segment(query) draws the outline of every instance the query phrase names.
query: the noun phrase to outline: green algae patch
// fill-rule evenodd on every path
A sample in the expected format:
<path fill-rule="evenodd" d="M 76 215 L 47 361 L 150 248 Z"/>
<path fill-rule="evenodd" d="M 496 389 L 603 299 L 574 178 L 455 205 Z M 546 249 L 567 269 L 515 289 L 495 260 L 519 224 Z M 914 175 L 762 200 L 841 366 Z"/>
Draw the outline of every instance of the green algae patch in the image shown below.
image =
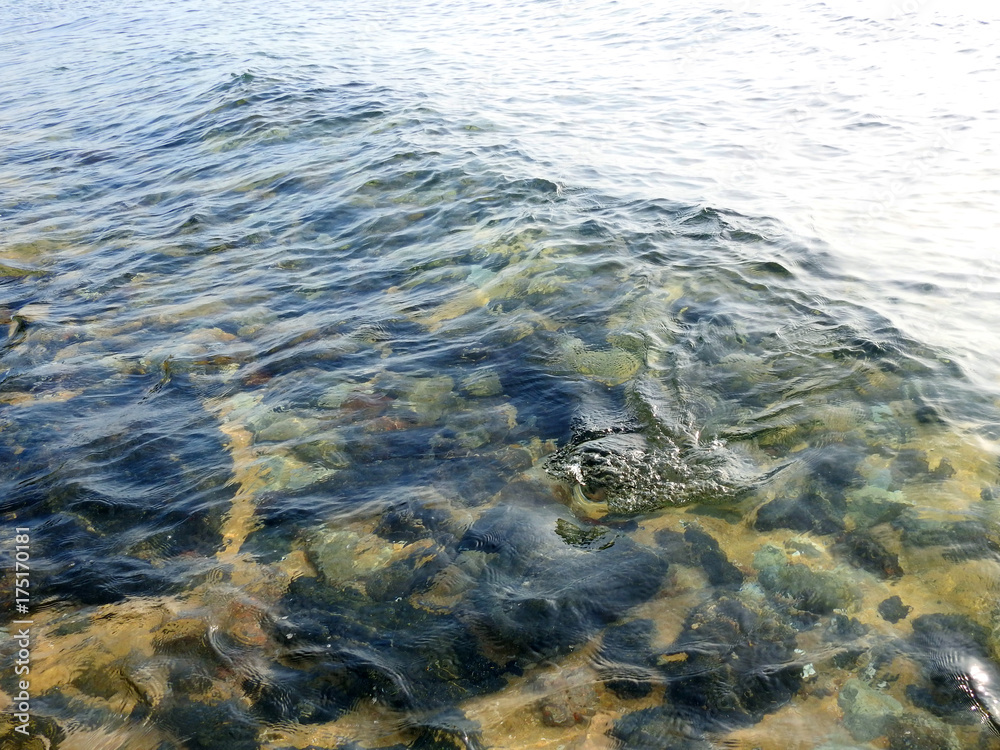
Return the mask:
<path fill-rule="evenodd" d="M 610 386 L 620 385 L 635 376 L 641 366 L 640 360 L 628 351 L 617 347 L 601 350 L 588 349 L 580 340 L 570 339 L 562 344 L 562 361 L 568 369 L 596 380 Z"/>
<path fill-rule="evenodd" d="M 13 278 L 39 277 L 49 275 L 49 272 L 37 269 L 30 269 L 7 265 L 0 263 L 0 277 Z"/>
<path fill-rule="evenodd" d="M 802 563 L 791 562 L 783 551 L 772 545 L 765 545 L 753 557 L 753 567 L 758 570 L 760 584 L 767 591 L 779 597 L 789 599 L 794 606 L 801 610 L 823 615 L 830 614 L 836 610 L 849 608 L 861 600 L 861 593 L 852 580 L 852 573 L 846 572 L 816 570 Z"/>

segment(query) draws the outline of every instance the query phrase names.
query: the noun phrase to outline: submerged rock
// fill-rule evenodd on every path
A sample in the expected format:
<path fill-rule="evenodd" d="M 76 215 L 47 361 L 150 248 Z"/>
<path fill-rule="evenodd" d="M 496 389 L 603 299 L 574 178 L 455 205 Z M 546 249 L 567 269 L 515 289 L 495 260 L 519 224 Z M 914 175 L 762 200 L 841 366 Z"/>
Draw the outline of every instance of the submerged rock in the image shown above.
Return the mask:
<path fill-rule="evenodd" d="M 416 735 L 410 746 L 411 750 L 485 750 L 481 735 L 481 729 L 477 722 L 469 719 L 458 708 L 451 708 L 434 714 L 408 718 L 405 725 L 406 729 Z"/>
<path fill-rule="evenodd" d="M 911 606 L 904 605 L 899 595 L 884 599 L 878 606 L 878 612 L 881 617 L 888 622 L 894 624 L 907 617 L 912 610 Z"/>
<path fill-rule="evenodd" d="M 297 614 L 284 622 L 286 651 L 282 659 L 283 669 L 272 674 L 261 688 L 259 710 L 275 721 L 295 720 L 303 723 L 328 721 L 364 701 L 371 701 L 397 711 L 424 712 L 444 710 L 469 697 L 503 688 L 506 667 L 486 658 L 471 630 L 448 612 L 430 611 L 396 598 L 375 602 L 356 592 L 327 586 L 314 579 L 298 579 L 291 585 L 285 606 Z"/>
<path fill-rule="evenodd" d="M 887 726 L 888 750 L 960 750 L 961 746 L 951 728 L 942 722 L 932 717 L 913 713 L 905 713 L 891 717 Z"/>
<path fill-rule="evenodd" d="M 798 609 L 818 615 L 830 614 L 836 609 L 847 608 L 860 599 L 861 595 L 850 576 L 835 571 L 815 570 L 804 564 L 791 562 L 783 551 L 772 545 L 765 545 L 754 555 L 753 565 L 759 572 L 759 582 L 764 589 L 778 597 L 788 599 L 792 605 Z"/>
<path fill-rule="evenodd" d="M 58 749 L 60 745 L 67 737 L 67 733 L 51 717 L 29 714 L 27 724 L 27 738 L 15 729 L 22 724 L 16 720 L 11 707 L 5 707 L 4 715 L 0 719 L 0 747 L 4 750 L 49 750 Z"/>
<path fill-rule="evenodd" d="M 179 737 L 184 738 L 184 746 L 193 750 L 213 750 L 221 746 L 234 750 L 255 750 L 259 747 L 257 740 L 258 723 L 238 702 L 231 700 L 216 703 L 194 700 L 182 695 L 175 695 L 165 702 L 157 714 L 157 720 Z"/>
<path fill-rule="evenodd" d="M 744 576 L 741 570 L 730 562 L 717 541 L 706 532 L 695 524 L 687 524 L 683 535 L 691 550 L 692 554 L 700 563 L 710 584 L 717 587 L 727 586 L 732 587 L 739 587 L 744 583 Z"/>
<path fill-rule="evenodd" d="M 914 657 L 921 663 L 926 681 L 923 686 L 912 685 L 907 688 L 907 697 L 916 705 L 951 722 L 960 723 L 981 722 L 994 733 L 1000 734 L 1000 669 L 988 656 L 989 631 L 976 623 L 960 615 L 931 614 L 918 617 L 912 621 L 913 635 L 910 640 Z"/>
<path fill-rule="evenodd" d="M 943 558 L 955 562 L 979 559 L 992 559 L 1000 556 L 1000 541 L 994 528 L 977 519 L 957 521 L 942 521 L 937 519 L 920 517 L 915 511 L 910 511 L 899 516 L 892 525 L 901 530 L 902 541 L 905 546 L 918 548 L 941 547 Z"/>
<path fill-rule="evenodd" d="M 882 523 L 892 521 L 898 517 L 911 506 L 907 501 L 902 491 L 890 491 L 885 488 L 874 485 L 867 485 L 847 493 L 848 513 L 855 521 L 859 527 L 867 528 Z"/>
<path fill-rule="evenodd" d="M 641 366 L 640 360 L 626 350 L 615 347 L 605 350 L 594 350 L 587 348 L 581 340 L 567 337 L 560 345 L 562 361 L 568 369 L 609 385 L 618 385 L 626 381 L 637 373 Z"/>
<path fill-rule="evenodd" d="M 552 727 L 569 727 L 585 722 L 594 712 L 594 708 L 598 702 L 598 697 L 590 681 L 590 675 L 584 670 L 571 670 L 570 672 L 538 675 L 529 682 L 529 689 L 533 692 L 543 694 L 535 704 L 543 724 Z"/>
<path fill-rule="evenodd" d="M 747 454 L 695 425 L 694 406 L 682 406 L 655 378 L 632 380 L 622 391 L 611 391 L 595 386 L 578 388 L 576 395 L 580 402 L 571 424 L 572 436 L 566 445 L 547 458 L 545 471 L 573 488 L 574 504 L 586 509 L 588 516 L 644 513 L 664 507 L 702 502 L 719 504 L 736 502 L 762 479 L 751 463 Z"/>
<path fill-rule="evenodd" d="M 652 597 L 661 587 L 668 565 L 656 552 L 625 537 L 616 538 L 613 544 L 598 549 L 582 549 L 568 545 L 554 532 L 554 523 L 541 524 L 538 515 L 518 508 L 499 508 L 484 515 L 460 541 L 459 550 L 474 550 L 491 555 L 481 580 L 470 594 L 463 617 L 496 649 L 512 656 L 539 656 L 564 652 L 592 636 L 598 629 L 622 617 L 632 607 Z"/>
<path fill-rule="evenodd" d="M 274 442 L 280 442 L 297 439 L 317 432 L 322 423 L 318 419 L 290 416 L 271 422 L 256 433 L 257 441 Z"/>
<path fill-rule="evenodd" d="M 643 698 L 652 691 L 652 682 L 657 681 L 656 658 L 649 645 L 655 629 L 653 620 L 644 619 L 613 626 L 606 631 L 598 659 L 599 672 L 604 679 L 605 686 L 619 698 L 628 699 Z"/>
<path fill-rule="evenodd" d="M 491 369 L 487 369 L 473 373 L 462 380 L 461 385 L 461 389 L 470 396 L 477 397 L 489 397 L 499 395 L 502 390 L 501 380 L 497 372 Z"/>
<path fill-rule="evenodd" d="M 873 536 L 865 531 L 854 530 L 845 534 L 833 548 L 859 567 L 882 578 L 898 578 L 904 575 L 899 563 L 897 555 L 887 549 Z"/>
<path fill-rule="evenodd" d="M 764 605 L 727 594 L 697 607 L 686 618 L 683 630 L 668 652 L 660 657 L 667 682 L 667 693 L 679 713 L 688 720 L 709 730 L 723 730 L 756 723 L 766 714 L 786 703 L 801 685 L 802 666 L 795 655 L 795 630 Z"/>
<path fill-rule="evenodd" d="M 609 734 L 621 742 L 621 747 L 631 750 L 711 750 L 712 745 L 686 721 L 667 707 L 656 707 L 633 712 L 626 715 L 616 722 Z"/>
<path fill-rule="evenodd" d="M 666 435 L 652 437 L 633 432 L 596 437 L 576 436 L 570 444 L 556 452 L 547 462 L 546 468 L 554 476 L 576 486 L 588 501 L 604 503 L 610 514 L 637 514 L 672 505 L 681 505 L 699 502 L 716 503 L 736 500 L 747 487 L 745 467 L 738 467 L 722 443 L 680 445 Z"/>
<path fill-rule="evenodd" d="M 611 531 L 609 527 L 597 524 L 584 528 L 562 518 L 556 520 L 556 532 L 567 544 L 579 547 L 588 547 L 596 543 L 608 541 L 609 546 L 614 542 L 605 539 Z"/>
<path fill-rule="evenodd" d="M 838 704 L 844 713 L 844 725 L 855 739 L 864 742 L 886 734 L 893 718 L 903 714 L 903 707 L 898 701 L 886 694 L 869 687 L 856 678 L 850 678 L 839 691 Z"/>
<path fill-rule="evenodd" d="M 809 531 L 823 535 L 838 533 L 844 530 L 844 516 L 846 509 L 842 496 L 836 492 L 820 492 L 809 490 L 797 498 L 783 497 L 767 502 L 758 509 L 753 527 L 759 531 L 770 531 L 781 528 L 799 531 Z"/>
<path fill-rule="evenodd" d="M 726 587 L 737 588 L 743 584 L 745 578 L 743 572 L 730 562 L 717 541 L 696 523 L 685 523 L 683 533 L 667 529 L 659 529 L 653 537 L 668 561 L 691 567 L 701 567 L 709 583 L 716 587 Z"/>

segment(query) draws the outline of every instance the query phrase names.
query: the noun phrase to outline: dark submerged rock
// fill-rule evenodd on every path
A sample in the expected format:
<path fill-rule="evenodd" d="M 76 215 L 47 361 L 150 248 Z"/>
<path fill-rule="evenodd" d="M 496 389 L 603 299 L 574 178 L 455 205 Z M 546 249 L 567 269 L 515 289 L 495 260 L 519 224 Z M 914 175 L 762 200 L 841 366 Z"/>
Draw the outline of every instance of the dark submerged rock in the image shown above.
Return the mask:
<path fill-rule="evenodd" d="M 688 524 L 684 532 L 684 539 L 690 547 L 692 553 L 700 562 L 710 583 L 717 587 L 740 587 L 744 581 L 744 575 L 737 567 L 730 562 L 717 541 L 710 535 L 695 524 Z"/>
<path fill-rule="evenodd" d="M 754 528 L 760 531 L 770 531 L 781 528 L 785 528 L 797 531 L 809 531 L 822 535 L 841 533 L 845 529 L 843 520 L 846 510 L 846 503 L 841 493 L 835 492 L 822 493 L 815 491 L 809 491 L 797 498 L 777 498 L 761 506 L 757 511 Z"/>
<path fill-rule="evenodd" d="M 899 451 L 892 463 L 891 470 L 896 484 L 900 484 L 908 479 L 923 476 L 929 474 L 929 467 L 925 452 L 915 449 L 905 449 Z"/>
<path fill-rule="evenodd" d="M 678 532 L 668 529 L 660 529 L 654 534 L 654 539 L 666 559 L 672 562 L 692 567 L 701 567 L 712 585 L 718 587 L 739 587 L 744 581 L 744 574 L 730 562 L 716 540 L 695 523 L 687 523 L 683 532 Z"/>
<path fill-rule="evenodd" d="M 914 704 L 952 723 L 982 723 L 994 733 L 1000 734 L 1000 670 L 988 655 L 989 634 L 986 628 L 961 615 L 932 614 L 919 617 L 912 621 L 913 632 L 911 643 L 914 658 L 921 662 L 926 682 L 922 685 L 910 685 L 906 690 L 907 696 Z"/>
<path fill-rule="evenodd" d="M 844 556 L 851 562 L 864 570 L 882 578 L 897 578 L 903 576 L 903 571 L 899 565 L 898 556 L 887 549 L 873 536 L 863 531 L 855 530 L 846 533 L 838 542 L 834 549 Z"/>
<path fill-rule="evenodd" d="M 431 537 L 436 537 L 446 532 L 449 515 L 445 510 L 423 506 L 415 502 L 407 502 L 395 505 L 383 513 L 375 529 L 375 533 L 390 541 L 409 543 Z"/>
<path fill-rule="evenodd" d="M 913 511 L 902 515 L 892 524 L 901 531 L 901 537 L 904 544 L 911 547 L 923 548 L 939 546 L 944 548 L 941 553 L 946 559 L 953 562 L 989 558 L 1000 558 L 1000 543 L 994 530 L 978 519 L 948 522 L 922 518 Z"/>
<path fill-rule="evenodd" d="M 960 745 L 953 732 L 948 726 L 932 718 L 912 713 L 906 713 L 892 717 L 887 726 L 888 750 L 960 750 Z"/>
<path fill-rule="evenodd" d="M 407 730 L 415 734 L 415 738 L 410 745 L 411 750 L 485 750 L 481 735 L 481 728 L 477 722 L 469 719 L 457 708 L 451 708 L 434 714 L 409 717 L 405 725 Z"/>
<path fill-rule="evenodd" d="M 571 440 L 547 459 L 545 467 L 551 475 L 571 485 L 577 485 L 589 499 L 606 502 L 610 514 L 633 515 L 672 505 L 731 502 L 738 500 L 760 479 L 745 457 L 709 435 L 702 435 L 687 424 L 691 414 L 668 414 L 677 410 L 676 400 L 659 392 L 659 386 L 651 381 L 642 381 L 626 386 L 624 403 L 610 403 L 604 394 L 587 392 L 573 424 Z"/>
<path fill-rule="evenodd" d="M 943 457 L 935 468 L 930 472 L 930 476 L 936 479 L 947 479 L 955 475 L 955 470 L 951 462 L 947 457 Z"/>
<path fill-rule="evenodd" d="M 921 424 L 944 424 L 945 422 L 941 416 L 939 410 L 933 406 L 926 404 L 920 404 L 914 411 L 914 418 Z"/>
<path fill-rule="evenodd" d="M 834 614 L 830 619 L 823 639 L 830 642 L 843 642 L 852 641 L 864 636 L 868 633 L 868 628 L 856 618 L 851 618 L 841 614 Z"/>
<path fill-rule="evenodd" d="M 904 605 L 899 595 L 884 599 L 878 606 L 878 612 L 881 617 L 888 622 L 894 624 L 907 617 L 912 610 L 912 606 Z"/>
<path fill-rule="evenodd" d="M 683 533 L 669 529 L 658 529 L 654 535 L 654 540 L 665 559 L 672 563 L 684 565 L 691 567 L 697 566 L 698 561 Z"/>
<path fill-rule="evenodd" d="M 482 636 L 498 649 L 513 656 L 548 655 L 564 652 L 622 616 L 632 607 L 650 598 L 659 590 L 669 565 L 653 551 L 623 537 L 604 549 L 581 551 L 568 547 L 560 541 L 564 554 L 535 554 L 520 558 L 511 554 L 514 547 L 501 545 L 477 588 L 472 593 L 465 617 Z"/>
<path fill-rule="evenodd" d="M 261 709 L 287 719 L 305 712 L 312 722 L 338 715 L 362 699 L 375 700 L 394 709 L 428 711 L 450 706 L 464 698 L 503 688 L 506 668 L 485 657 L 473 632 L 452 615 L 429 612 L 400 600 L 374 601 L 350 590 L 328 587 L 313 579 L 298 579 L 291 585 L 285 608 L 298 614 L 282 635 L 288 648 L 281 660 L 287 671 L 281 680 L 271 680 L 262 691 Z"/>
<path fill-rule="evenodd" d="M 393 601 L 405 598 L 414 593 L 424 591 L 432 584 L 434 577 L 447 567 L 451 560 L 451 556 L 447 550 L 439 547 L 418 547 L 388 566 L 379 570 L 377 574 L 368 577 L 365 583 L 365 591 L 373 600 L 384 601 Z"/>
<path fill-rule="evenodd" d="M 624 716 L 616 722 L 609 734 L 620 742 L 622 747 L 631 750 L 711 750 L 712 745 L 686 721 L 667 707 L 656 707 L 633 712 Z"/>
<path fill-rule="evenodd" d="M 166 701 L 163 707 L 157 712 L 156 719 L 184 741 L 184 747 L 194 750 L 213 750 L 219 747 L 225 747 L 231 750 L 256 750 L 259 746 L 257 739 L 258 724 L 243 708 L 234 701 L 215 703 L 200 702 L 181 695 L 174 695 Z"/>
<path fill-rule="evenodd" d="M 621 699 L 632 699 L 644 697 L 652 691 L 652 681 L 657 678 L 655 667 L 655 657 L 650 648 L 650 643 L 654 630 L 653 620 L 643 619 L 612 626 L 605 632 L 601 650 L 598 657 L 598 670 L 604 680 L 605 686 Z"/>
<path fill-rule="evenodd" d="M 667 694 L 679 713 L 693 723 L 709 730 L 723 730 L 758 722 L 763 716 L 787 702 L 800 686 L 802 668 L 795 658 L 795 630 L 762 604 L 746 602 L 734 595 L 725 595 L 698 607 L 689 614 L 682 632 L 666 656 L 667 661 L 663 668 L 668 683 Z"/>
<path fill-rule="evenodd" d="M 842 444 L 826 446 L 808 459 L 811 474 L 816 481 L 830 488 L 842 491 L 850 486 L 858 484 L 861 478 L 857 470 L 858 465 L 863 457 L 863 453 L 858 447 Z"/>

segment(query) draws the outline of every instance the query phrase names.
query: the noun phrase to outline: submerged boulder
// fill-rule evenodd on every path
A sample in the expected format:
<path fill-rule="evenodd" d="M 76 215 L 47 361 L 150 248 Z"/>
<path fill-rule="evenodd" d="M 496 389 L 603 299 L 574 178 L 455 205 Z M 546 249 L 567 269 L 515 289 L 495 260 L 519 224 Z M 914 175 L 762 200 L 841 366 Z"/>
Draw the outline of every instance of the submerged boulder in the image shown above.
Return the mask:
<path fill-rule="evenodd" d="M 490 511 L 468 530 L 459 545 L 459 550 L 485 552 L 489 558 L 480 579 L 468 598 L 462 616 L 478 634 L 502 653 L 512 656 L 546 656 L 564 652 L 592 636 L 597 630 L 619 619 L 632 607 L 652 597 L 660 589 L 669 565 L 657 552 L 622 536 L 606 545 L 583 548 L 568 543 L 556 533 L 554 519 L 542 526 L 540 514 L 525 509 L 505 507 Z"/>
<path fill-rule="evenodd" d="M 802 666 L 796 658 L 795 630 L 765 605 L 727 594 L 696 607 L 687 617 L 683 630 L 668 652 L 660 657 L 666 677 L 668 697 L 681 716 L 707 730 L 717 731 L 753 724 L 788 701 L 801 685 Z"/>
<path fill-rule="evenodd" d="M 622 747 L 631 750 L 709 750 L 713 746 L 707 741 L 686 721 L 667 707 L 656 707 L 633 712 L 626 715 L 616 722 L 609 734 L 620 742 Z"/>
<path fill-rule="evenodd" d="M 549 457 L 545 466 L 551 475 L 571 485 L 580 504 L 601 503 L 605 513 L 626 515 L 649 512 L 663 507 L 696 503 L 735 502 L 760 479 L 745 456 L 728 446 L 723 440 L 703 434 L 690 423 L 691 415 L 670 416 L 655 385 L 644 382 L 626 389 L 624 404 L 609 404 L 605 394 L 585 393 L 568 443 Z"/>
<path fill-rule="evenodd" d="M 996 734 L 1000 734 L 1000 668 L 988 655 L 988 630 L 962 615 L 931 614 L 915 618 L 912 623 L 913 633 L 910 642 L 913 657 L 923 666 L 924 683 L 907 687 L 907 696 L 911 702 L 952 723 L 982 723 Z"/>
<path fill-rule="evenodd" d="M 599 672 L 603 679 L 606 688 L 622 699 L 643 698 L 651 692 L 653 681 L 658 679 L 655 668 L 655 657 L 649 645 L 655 629 L 655 623 L 647 618 L 612 626 L 604 635 L 602 646 L 598 659 Z"/>
<path fill-rule="evenodd" d="M 844 723 L 854 739 L 861 741 L 869 741 L 886 734 L 894 718 L 899 717 L 903 712 L 903 706 L 892 697 L 868 686 L 856 678 L 850 678 L 842 687 L 838 696 L 838 704 L 844 714 Z"/>

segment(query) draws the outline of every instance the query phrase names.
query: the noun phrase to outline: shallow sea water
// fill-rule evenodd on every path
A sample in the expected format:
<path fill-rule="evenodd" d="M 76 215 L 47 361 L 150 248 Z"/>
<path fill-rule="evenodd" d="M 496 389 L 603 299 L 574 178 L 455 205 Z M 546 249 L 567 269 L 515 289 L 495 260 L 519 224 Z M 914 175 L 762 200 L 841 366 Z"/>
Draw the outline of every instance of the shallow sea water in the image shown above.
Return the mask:
<path fill-rule="evenodd" d="M 5 559 L 0 684 L 2 747 L 272 750 L 291 748 L 935 748 L 1000 747 L 1000 441 L 996 334 L 1000 309 L 995 209 L 999 188 L 996 11 L 942 4 L 678 4 L 566 2 L 391 4 L 30 3 L 7 7 L 0 28 L 0 327 L 0 501 Z M 18 617 L 31 618 L 28 736 L 17 729 Z M 18 615 L 14 584 L 18 534 L 30 539 L 30 605 Z"/>

